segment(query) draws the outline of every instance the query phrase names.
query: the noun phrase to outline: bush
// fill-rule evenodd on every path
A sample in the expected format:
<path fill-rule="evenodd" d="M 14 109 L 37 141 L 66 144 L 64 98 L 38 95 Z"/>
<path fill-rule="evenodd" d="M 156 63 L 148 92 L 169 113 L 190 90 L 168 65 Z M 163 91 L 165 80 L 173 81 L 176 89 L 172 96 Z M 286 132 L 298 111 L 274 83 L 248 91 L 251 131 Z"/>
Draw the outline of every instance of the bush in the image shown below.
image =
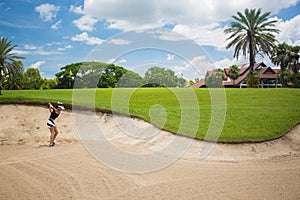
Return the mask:
<path fill-rule="evenodd" d="M 296 73 L 292 75 L 291 74 L 291 79 L 289 80 L 291 80 L 293 85 L 291 86 L 295 88 L 300 88 L 300 73 L 298 73 L 300 72 Z"/>
<path fill-rule="evenodd" d="M 142 87 L 164 87 L 166 86 L 156 83 L 148 83 L 141 86 Z"/>
<path fill-rule="evenodd" d="M 250 75 L 249 77 L 248 75 L 247 82 L 247 87 L 250 88 L 259 88 L 260 82 L 259 77 L 256 75 Z"/>
<path fill-rule="evenodd" d="M 223 87 L 223 77 L 221 75 L 217 74 L 214 74 L 212 75 L 207 78 L 206 77 L 205 83 L 206 81 L 206 86 L 209 88 L 219 88 Z"/>

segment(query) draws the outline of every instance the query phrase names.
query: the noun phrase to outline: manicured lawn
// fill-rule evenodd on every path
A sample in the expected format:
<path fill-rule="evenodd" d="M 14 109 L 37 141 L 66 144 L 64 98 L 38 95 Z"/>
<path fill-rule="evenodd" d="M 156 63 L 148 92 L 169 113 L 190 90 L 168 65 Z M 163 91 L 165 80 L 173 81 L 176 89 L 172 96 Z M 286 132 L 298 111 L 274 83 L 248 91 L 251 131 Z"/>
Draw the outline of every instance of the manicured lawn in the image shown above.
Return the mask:
<path fill-rule="evenodd" d="M 3 95 L 0 98 L 0 103 L 30 103 L 45 104 L 48 100 L 52 102 L 61 101 L 67 104 L 77 104 L 82 106 L 95 107 L 102 110 L 111 110 L 115 112 L 129 114 L 141 118 L 154 124 L 159 127 L 171 132 L 201 139 L 207 138 L 207 130 L 213 131 L 207 139 L 215 139 L 211 135 L 218 134 L 218 128 L 223 128 L 218 141 L 223 142 L 255 142 L 273 139 L 279 137 L 285 133 L 300 121 L 300 90 L 280 88 L 274 89 L 228 89 L 224 90 L 216 89 L 188 89 L 176 88 L 172 89 L 164 88 L 145 88 L 141 89 L 92 89 L 74 90 L 43 90 L 3 91 Z M 213 108 L 217 115 L 212 115 L 212 107 L 211 102 L 215 102 Z M 209 94 L 215 94 L 215 92 L 220 93 L 212 96 L 212 101 Z M 225 117 L 224 127 L 222 121 L 222 117 Z"/>

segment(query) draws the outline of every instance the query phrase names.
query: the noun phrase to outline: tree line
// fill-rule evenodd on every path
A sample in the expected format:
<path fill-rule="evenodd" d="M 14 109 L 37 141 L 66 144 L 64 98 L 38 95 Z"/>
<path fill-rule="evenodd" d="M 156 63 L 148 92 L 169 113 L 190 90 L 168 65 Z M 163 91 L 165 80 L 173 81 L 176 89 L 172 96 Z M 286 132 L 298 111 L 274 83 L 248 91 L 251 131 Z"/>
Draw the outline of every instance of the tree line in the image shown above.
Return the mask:
<path fill-rule="evenodd" d="M 22 62 L 15 66 L 19 68 L 17 73 L 7 75 L 3 77 L 2 82 L 3 89 L 11 90 L 30 89 L 60 89 L 81 88 L 96 88 L 137 87 L 186 87 L 186 80 L 182 78 L 178 78 L 172 70 L 155 66 L 148 69 L 144 77 L 132 71 L 116 65 L 99 62 L 80 62 L 67 65 L 61 68 L 59 72 L 55 74 L 55 78 L 51 79 L 43 78 L 40 74 L 39 68 L 28 68 L 24 73 Z"/>
<path fill-rule="evenodd" d="M 149 68 L 146 72 L 144 77 L 132 71 L 119 66 L 113 64 L 109 64 L 101 62 L 79 62 L 62 67 L 60 72 L 56 73 L 56 78 L 58 83 L 57 88 L 100 88 L 124 88 L 129 87 L 133 88 L 138 87 L 184 87 L 187 85 L 185 79 L 177 77 L 172 70 L 159 67 L 155 66 Z"/>

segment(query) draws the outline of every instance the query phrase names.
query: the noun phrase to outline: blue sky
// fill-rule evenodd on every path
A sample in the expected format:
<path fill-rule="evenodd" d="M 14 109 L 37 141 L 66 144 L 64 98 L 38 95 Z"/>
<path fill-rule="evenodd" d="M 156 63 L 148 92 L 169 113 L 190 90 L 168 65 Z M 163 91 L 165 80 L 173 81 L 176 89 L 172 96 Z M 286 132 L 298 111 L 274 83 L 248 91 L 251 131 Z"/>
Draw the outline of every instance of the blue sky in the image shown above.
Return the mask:
<path fill-rule="evenodd" d="M 276 37 L 279 42 L 285 42 L 291 45 L 300 45 L 300 0 L 276 0 L 272 1 L 266 0 L 257 1 L 239 0 L 226 1 L 206 0 L 171 1 L 163 0 L 154 0 L 150 1 L 144 0 L 82 0 L 68 1 L 54 0 L 50 1 L 30 0 L 1 0 L 0 5 L 0 36 L 6 37 L 16 45 L 15 53 L 27 58 L 23 60 L 24 68 L 35 67 L 39 69 L 43 77 L 53 78 L 60 68 L 68 64 L 88 60 L 94 60 L 113 63 L 135 71 L 141 74 L 150 66 L 154 65 L 172 69 L 179 75 L 189 80 L 203 76 L 208 69 L 229 67 L 230 65 L 248 62 L 244 59 L 237 60 L 232 58 L 232 50 L 225 50 L 227 36 L 222 32 L 230 23 L 231 16 L 247 8 L 262 8 L 263 12 L 271 11 L 271 18 L 275 18 L 279 21 L 276 27 L 282 31 Z M 268 58 L 257 58 L 257 61 L 263 61 L 270 65 Z"/>

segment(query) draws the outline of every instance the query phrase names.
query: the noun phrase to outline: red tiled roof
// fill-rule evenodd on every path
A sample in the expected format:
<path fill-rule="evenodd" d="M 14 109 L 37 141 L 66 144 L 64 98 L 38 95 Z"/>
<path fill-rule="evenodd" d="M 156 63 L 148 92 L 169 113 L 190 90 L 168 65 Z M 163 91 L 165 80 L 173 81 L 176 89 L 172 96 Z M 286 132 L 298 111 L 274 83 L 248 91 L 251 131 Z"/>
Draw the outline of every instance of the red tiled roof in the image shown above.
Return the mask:
<path fill-rule="evenodd" d="M 275 74 L 261 74 L 260 77 L 262 79 L 276 79 L 277 77 L 277 75 Z"/>
<path fill-rule="evenodd" d="M 259 77 L 262 79 L 276 79 L 277 77 L 276 73 L 273 69 L 269 67 L 266 67 L 262 69 L 259 71 Z"/>
<path fill-rule="evenodd" d="M 276 74 L 276 73 L 273 69 L 269 67 L 266 67 L 262 69 L 258 72 L 261 74 L 265 74 L 263 73 L 269 72 L 269 74 L 272 73 L 272 74 Z"/>
<path fill-rule="evenodd" d="M 203 86 L 205 86 L 205 82 L 202 78 L 201 80 L 191 86 L 193 88 L 199 88 Z"/>
<path fill-rule="evenodd" d="M 228 80 L 227 81 L 223 81 L 223 86 L 235 86 L 239 85 L 242 81 L 244 81 L 250 72 L 250 64 L 248 63 L 244 63 L 246 64 L 239 65 L 239 72 L 240 76 L 235 80 L 232 80 L 229 76 L 228 78 L 228 73 L 230 68 L 224 68 L 223 73 L 224 71 L 224 78 Z M 260 66 L 264 67 L 258 71 L 259 73 L 259 77 L 262 79 L 276 79 L 277 77 L 276 73 L 281 69 L 273 69 L 269 67 L 268 67 L 262 62 L 258 63 L 255 63 L 253 70 L 256 71 Z M 190 87 L 197 88 L 205 86 L 205 80 L 200 80 L 200 81 Z M 206 76 L 207 77 L 208 77 L 215 73 L 214 71 L 207 71 Z"/>

